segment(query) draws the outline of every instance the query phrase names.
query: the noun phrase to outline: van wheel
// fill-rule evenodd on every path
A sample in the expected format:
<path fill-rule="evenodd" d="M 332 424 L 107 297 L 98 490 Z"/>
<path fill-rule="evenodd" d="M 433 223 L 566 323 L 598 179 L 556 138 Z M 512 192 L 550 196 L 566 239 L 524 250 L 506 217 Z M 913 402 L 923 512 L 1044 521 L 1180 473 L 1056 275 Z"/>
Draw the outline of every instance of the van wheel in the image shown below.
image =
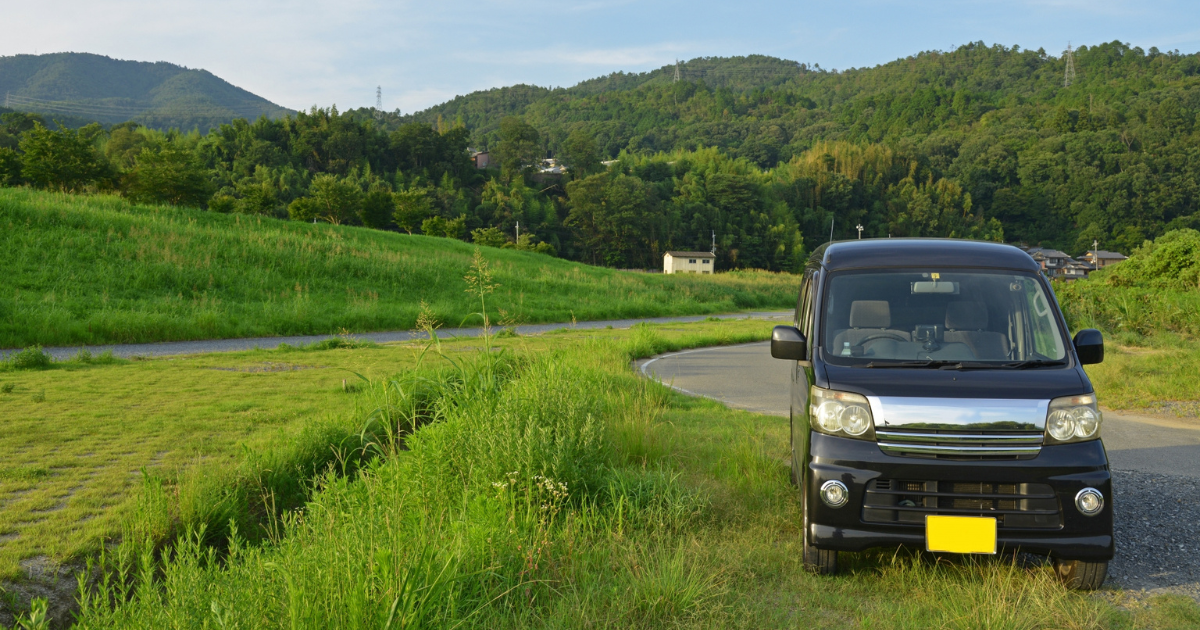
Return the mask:
<path fill-rule="evenodd" d="M 838 571 L 837 561 L 837 551 L 817 548 L 809 544 L 810 523 L 808 517 L 809 513 L 807 509 L 807 492 L 802 489 L 804 508 L 802 522 L 802 535 L 803 563 L 806 570 L 821 575 L 833 575 Z"/>
<path fill-rule="evenodd" d="M 797 459 L 793 448 L 790 461 L 790 481 L 793 487 L 799 487 L 800 481 L 798 473 L 799 471 L 797 463 Z"/>
<path fill-rule="evenodd" d="M 1054 565 L 1055 573 L 1066 586 L 1073 590 L 1094 590 L 1100 587 L 1106 578 L 1108 562 L 1089 562 L 1078 560 L 1066 560 L 1054 559 Z"/>

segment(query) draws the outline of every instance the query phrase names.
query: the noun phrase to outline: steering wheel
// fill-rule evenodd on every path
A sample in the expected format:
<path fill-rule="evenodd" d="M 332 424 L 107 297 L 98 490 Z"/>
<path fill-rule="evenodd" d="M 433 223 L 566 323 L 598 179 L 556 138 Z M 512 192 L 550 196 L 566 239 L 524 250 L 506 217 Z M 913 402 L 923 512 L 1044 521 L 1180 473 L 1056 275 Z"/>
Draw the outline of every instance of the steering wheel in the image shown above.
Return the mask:
<path fill-rule="evenodd" d="M 857 345 L 862 346 L 869 342 L 880 339 L 888 338 L 903 342 L 907 342 L 908 340 L 896 333 L 880 333 L 878 334 L 870 335 L 860 340 Z"/>

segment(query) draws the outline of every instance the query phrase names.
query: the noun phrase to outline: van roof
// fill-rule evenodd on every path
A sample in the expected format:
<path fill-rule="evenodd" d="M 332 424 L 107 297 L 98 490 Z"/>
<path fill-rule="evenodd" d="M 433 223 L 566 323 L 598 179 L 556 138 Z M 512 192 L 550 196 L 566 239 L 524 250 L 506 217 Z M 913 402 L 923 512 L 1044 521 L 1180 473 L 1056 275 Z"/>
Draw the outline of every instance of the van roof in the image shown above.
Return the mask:
<path fill-rule="evenodd" d="M 890 238 L 841 241 L 827 244 L 816 249 L 810 258 L 810 262 L 818 262 L 829 270 L 884 267 L 960 267 L 989 268 L 1039 271 L 1040 267 L 1027 253 L 1014 246 L 991 242 L 934 238 Z"/>

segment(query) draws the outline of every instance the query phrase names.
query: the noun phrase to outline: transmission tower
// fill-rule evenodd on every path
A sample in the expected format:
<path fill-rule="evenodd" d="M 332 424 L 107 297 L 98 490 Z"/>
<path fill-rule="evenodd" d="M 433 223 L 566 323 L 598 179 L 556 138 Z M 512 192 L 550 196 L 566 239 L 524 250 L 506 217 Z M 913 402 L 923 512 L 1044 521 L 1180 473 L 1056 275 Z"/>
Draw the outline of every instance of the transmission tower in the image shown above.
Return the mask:
<path fill-rule="evenodd" d="M 376 119 L 382 119 L 382 97 L 381 86 L 377 86 L 376 95 L 376 99 L 375 110 L 374 115 Z"/>
<path fill-rule="evenodd" d="M 675 69 L 674 73 L 673 82 L 677 82 L 681 81 L 681 67 L 680 62 L 677 58 L 675 65 Z"/>
<path fill-rule="evenodd" d="M 1075 80 L 1076 76 L 1073 57 L 1073 50 L 1069 42 L 1065 55 L 1066 66 L 1064 81 L 1064 87 L 1070 87 Z"/>

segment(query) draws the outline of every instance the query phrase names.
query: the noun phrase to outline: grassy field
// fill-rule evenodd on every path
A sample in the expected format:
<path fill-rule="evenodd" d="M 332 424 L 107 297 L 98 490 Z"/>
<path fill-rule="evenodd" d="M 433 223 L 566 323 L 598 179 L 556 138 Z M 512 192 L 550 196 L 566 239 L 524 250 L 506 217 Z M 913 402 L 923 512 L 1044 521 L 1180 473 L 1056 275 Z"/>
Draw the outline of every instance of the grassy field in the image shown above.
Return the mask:
<path fill-rule="evenodd" d="M 475 309 L 463 282 L 474 247 L 460 241 L 324 224 L 318 225 L 166 207 L 136 206 L 119 197 L 62 195 L 17 188 L 0 188 L 0 265 L 6 280 L 0 283 L 0 347 L 87 344 L 412 329 L 423 300 L 444 324 L 456 327 Z M 631 273 L 573 263 L 539 254 L 483 248 L 501 287 L 490 299 L 499 321 L 526 323 L 727 312 L 756 308 L 790 308 L 794 303 L 798 283 L 791 275 L 754 272 L 696 276 Z"/>
<path fill-rule="evenodd" d="M 142 470 L 168 481 L 191 469 L 206 471 L 189 477 L 206 483 L 186 487 L 189 505 L 175 507 L 174 519 L 221 528 L 236 506 L 226 506 L 214 513 L 202 504 L 223 492 L 219 484 L 242 485 L 244 480 L 230 481 L 231 473 L 250 478 L 284 460 L 291 467 L 326 463 L 331 454 L 328 445 L 357 435 L 367 418 L 359 374 L 376 380 L 412 369 L 420 361 L 427 368 L 450 364 L 447 358 L 414 345 L 345 344 L 336 339 L 305 349 L 266 350 L 128 361 L 52 363 L 50 369 L 0 372 L 0 500 L 0 576 L 14 577 L 23 559 L 45 555 L 64 560 L 94 552 L 101 538 L 120 535 L 130 515 L 141 508 L 136 499 L 145 486 Z M 496 338 L 495 346 L 537 353 L 586 334 L 576 332 L 528 337 Z M 707 322 L 691 327 L 699 335 L 713 330 L 760 340 L 769 335 L 769 323 L 748 320 L 725 324 Z M 481 349 L 479 339 L 443 341 L 445 357 L 469 356 Z M 630 332 L 605 330 L 592 335 L 621 338 Z M 158 538 L 168 533 L 169 525 L 154 525 Z"/>
<path fill-rule="evenodd" d="M 1187 598 L 1134 597 L 1118 592 L 1089 595 L 1066 591 L 1044 566 L 1020 566 L 1004 561 L 939 562 L 927 556 L 884 552 L 848 555 L 849 571 L 832 579 L 805 574 L 799 563 L 796 495 L 787 482 L 785 420 L 730 410 L 714 402 L 684 397 L 631 374 L 629 358 L 681 347 L 761 337 L 767 326 L 746 321 L 507 339 L 508 350 L 458 356 L 453 365 L 429 366 L 372 382 L 356 398 L 361 409 L 387 409 L 428 422 L 406 440 L 406 449 L 393 448 L 354 474 L 324 476 L 304 510 L 265 521 L 271 536 L 255 544 L 238 530 L 219 540 L 185 535 L 158 561 L 151 549 L 130 541 L 107 556 L 107 566 L 133 579 L 110 579 L 85 601 L 79 628 L 532 627 L 931 628 L 1185 628 L 1200 625 L 1200 607 Z"/>

